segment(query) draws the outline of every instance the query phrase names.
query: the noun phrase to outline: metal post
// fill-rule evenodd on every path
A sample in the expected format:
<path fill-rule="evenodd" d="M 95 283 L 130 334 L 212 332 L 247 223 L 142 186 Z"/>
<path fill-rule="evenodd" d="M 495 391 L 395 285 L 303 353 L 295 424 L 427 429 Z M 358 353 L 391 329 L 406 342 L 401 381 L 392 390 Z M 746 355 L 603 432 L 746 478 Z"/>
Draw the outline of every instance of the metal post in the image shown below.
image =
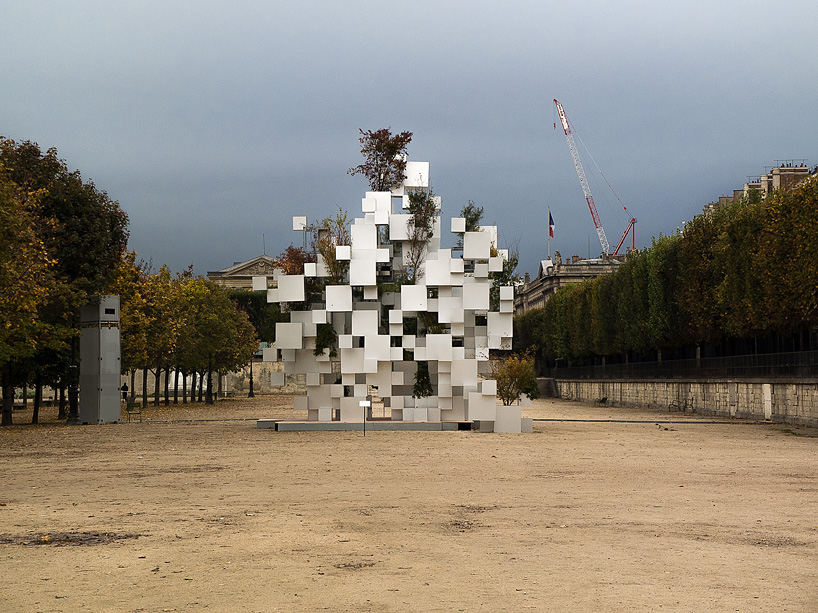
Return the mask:
<path fill-rule="evenodd" d="M 250 363 L 250 378 L 249 387 L 248 398 L 255 398 L 254 389 L 253 366 L 254 357 L 255 356 L 251 356 Z"/>

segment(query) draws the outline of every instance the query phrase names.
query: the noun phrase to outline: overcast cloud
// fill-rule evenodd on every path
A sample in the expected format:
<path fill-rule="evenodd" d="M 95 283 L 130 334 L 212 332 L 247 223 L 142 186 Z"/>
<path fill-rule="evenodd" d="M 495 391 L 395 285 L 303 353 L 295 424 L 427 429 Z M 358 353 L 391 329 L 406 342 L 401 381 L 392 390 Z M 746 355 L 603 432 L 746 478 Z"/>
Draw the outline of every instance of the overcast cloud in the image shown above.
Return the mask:
<path fill-rule="evenodd" d="M 512 2 L 326 2 L 10 1 L 0 6 L 0 135 L 57 148 L 61 157 L 120 203 L 131 219 L 131 247 L 145 258 L 179 271 L 191 263 L 200 275 L 261 254 L 263 233 L 269 255 L 301 239 L 291 231 L 291 216 L 325 217 L 341 207 L 359 215 L 366 179 L 345 172 L 360 161 L 358 128 L 414 132 L 409 159 L 430 162 L 433 188 L 443 199 L 445 219 L 457 215 L 470 198 L 485 209 L 485 221 L 498 223 L 503 242 L 519 245 L 522 272 L 536 273 L 538 261 L 547 255 L 547 206 L 557 225 L 551 250 L 597 256 L 600 248 L 561 129 L 554 130 L 553 98 L 559 99 L 591 155 L 637 221 L 637 246 L 649 246 L 651 236 L 672 232 L 722 193 L 727 193 L 780 159 L 806 158 L 809 165 L 818 163 L 818 25 L 811 7 L 754 2 Z M 587 155 L 586 170 L 609 241 L 615 246 L 628 219 Z"/>

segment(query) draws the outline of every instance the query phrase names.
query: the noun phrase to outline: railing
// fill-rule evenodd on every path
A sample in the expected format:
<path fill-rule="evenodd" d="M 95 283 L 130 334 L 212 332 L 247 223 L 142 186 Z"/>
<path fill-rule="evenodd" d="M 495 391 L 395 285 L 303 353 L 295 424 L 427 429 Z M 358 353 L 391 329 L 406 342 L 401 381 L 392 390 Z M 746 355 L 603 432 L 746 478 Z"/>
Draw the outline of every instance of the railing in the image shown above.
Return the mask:
<path fill-rule="evenodd" d="M 708 358 L 634 362 L 588 366 L 552 367 L 547 374 L 554 378 L 576 379 L 641 378 L 651 379 L 660 378 L 742 378 L 765 377 L 818 378 L 818 351 L 716 357 Z"/>

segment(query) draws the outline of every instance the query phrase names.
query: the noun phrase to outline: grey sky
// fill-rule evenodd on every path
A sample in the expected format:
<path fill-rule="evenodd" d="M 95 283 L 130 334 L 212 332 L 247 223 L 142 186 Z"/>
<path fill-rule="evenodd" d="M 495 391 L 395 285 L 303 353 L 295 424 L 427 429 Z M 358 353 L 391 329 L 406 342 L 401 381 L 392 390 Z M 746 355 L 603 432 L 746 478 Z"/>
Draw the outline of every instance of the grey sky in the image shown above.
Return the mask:
<path fill-rule="evenodd" d="M 561 129 L 554 130 L 553 97 L 559 100 L 597 164 L 637 219 L 637 246 L 649 245 L 651 236 L 671 232 L 713 200 L 781 158 L 803 158 L 818 164 L 818 23 L 811 9 L 763 2 L 516 2 L 502 6 L 497 2 L 235 2 L 11 1 L 0 6 L 0 134 L 58 149 L 60 156 L 120 202 L 131 218 L 131 249 L 177 271 L 192 263 L 201 275 L 262 253 L 262 233 L 270 255 L 301 239 L 290 230 L 293 214 L 322 219 L 341 207 L 358 215 L 366 181 L 345 171 L 360 162 L 358 128 L 415 132 L 409 159 L 430 162 L 433 188 L 443 198 L 445 218 L 456 216 L 469 198 L 485 208 L 485 221 L 498 223 L 503 242 L 520 244 L 521 272 L 535 272 L 546 251 L 548 205 L 558 227 L 551 247 L 569 255 L 599 254 L 599 245 Z M 610 243 L 617 244 L 627 219 L 587 155 L 586 170 Z"/>

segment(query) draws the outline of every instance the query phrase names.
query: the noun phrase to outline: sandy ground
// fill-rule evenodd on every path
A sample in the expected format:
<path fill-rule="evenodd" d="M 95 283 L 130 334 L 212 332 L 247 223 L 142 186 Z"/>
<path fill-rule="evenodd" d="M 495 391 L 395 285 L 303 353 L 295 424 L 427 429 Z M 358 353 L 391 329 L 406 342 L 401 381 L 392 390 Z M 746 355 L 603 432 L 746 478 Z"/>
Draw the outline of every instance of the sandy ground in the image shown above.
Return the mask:
<path fill-rule="evenodd" d="M 281 433 L 257 429 L 252 418 L 294 416 L 279 396 L 146 411 L 144 423 L 69 427 L 56 423 L 53 411 L 44 410 L 43 425 L 0 428 L 0 611 L 561 611 L 818 611 L 818 439 L 814 431 L 767 424 L 707 423 L 708 419 L 544 400 L 526 412 L 534 418 L 619 421 L 536 421 L 533 435 L 507 435 L 454 432 L 346 432 Z M 31 417 L 15 410 L 17 424 Z"/>

